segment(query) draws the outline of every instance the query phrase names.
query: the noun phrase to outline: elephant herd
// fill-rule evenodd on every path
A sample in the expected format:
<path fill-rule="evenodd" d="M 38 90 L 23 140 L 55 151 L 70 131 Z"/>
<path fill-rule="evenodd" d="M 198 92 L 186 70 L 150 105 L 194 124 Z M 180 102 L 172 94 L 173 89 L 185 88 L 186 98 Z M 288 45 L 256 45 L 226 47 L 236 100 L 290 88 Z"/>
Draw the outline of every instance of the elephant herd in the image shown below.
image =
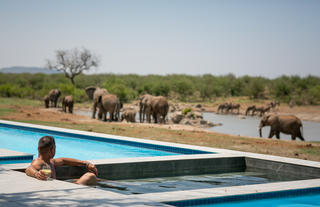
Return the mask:
<path fill-rule="evenodd" d="M 116 95 L 108 93 L 106 89 L 90 86 L 85 89 L 87 94 L 89 98 L 93 100 L 92 118 L 96 118 L 95 117 L 96 112 L 98 108 L 98 118 L 107 121 L 107 114 L 109 114 L 109 121 L 123 121 L 124 119 L 129 122 L 135 122 L 136 111 L 132 108 L 128 108 L 122 109 L 122 113 L 120 118 L 120 111 L 123 106 L 119 99 Z M 166 117 L 168 113 L 169 106 L 168 102 L 166 98 L 162 96 L 154 96 L 147 94 L 142 96 L 141 96 L 139 104 L 140 108 L 139 114 L 139 118 L 141 123 L 145 120 L 150 124 L 153 117 L 154 123 L 165 123 Z"/>
<path fill-rule="evenodd" d="M 136 116 L 136 110 L 131 108 L 127 108 L 123 109 L 123 105 L 117 96 L 109 93 L 106 89 L 92 86 L 90 86 L 85 89 L 86 94 L 88 95 L 89 99 L 93 100 L 92 114 L 92 118 L 95 119 L 98 110 L 98 119 L 105 121 L 121 121 L 125 120 L 128 122 L 135 122 Z M 141 96 L 139 104 L 140 107 L 139 116 L 141 124 L 145 119 L 147 123 L 151 123 L 151 119 L 156 123 L 165 123 L 169 108 L 168 102 L 166 98 L 162 96 L 154 96 L 146 94 L 146 95 Z M 61 94 L 60 89 L 52 89 L 44 98 L 45 108 L 53 107 L 57 107 L 58 100 Z M 69 113 L 73 112 L 74 101 L 72 96 L 66 96 L 62 98 L 62 108 L 65 113 L 68 109 Z M 122 110 L 121 117 L 120 112 L 121 108 Z"/>
<path fill-rule="evenodd" d="M 60 90 L 58 89 L 51 89 L 48 94 L 44 96 L 45 107 L 47 108 L 52 107 L 57 107 L 58 100 L 61 94 Z M 69 113 L 73 113 L 73 103 L 74 105 L 73 97 L 71 96 L 66 96 L 62 98 L 62 108 L 64 112 L 67 112 L 67 107 L 69 112 Z"/>
<path fill-rule="evenodd" d="M 98 110 L 98 119 L 105 121 L 107 120 L 112 121 L 121 121 L 125 120 L 128 122 L 136 122 L 136 110 L 132 108 L 126 108 L 122 109 L 123 105 L 117 96 L 109 93 L 106 89 L 97 87 L 89 86 L 85 90 L 89 98 L 93 100 L 92 114 L 92 118 L 95 119 L 97 110 Z M 302 123 L 300 119 L 293 115 L 284 115 L 270 114 L 264 115 L 266 112 L 280 104 L 274 101 L 265 106 L 257 107 L 254 105 L 248 106 L 245 112 L 245 115 L 254 115 L 257 113 L 262 116 L 259 126 L 259 134 L 262 138 L 262 128 L 266 126 L 270 126 L 270 132 L 268 137 L 272 138 L 275 134 L 277 139 L 280 139 L 280 133 L 290 134 L 293 141 L 296 140 L 297 137 L 303 141 L 305 140 L 302 134 Z M 166 119 L 169 109 L 169 105 L 166 97 L 160 96 L 155 96 L 146 94 L 140 97 L 139 106 L 139 119 L 141 123 L 145 122 L 150 123 L 154 120 L 154 123 L 166 123 Z M 45 108 L 53 107 L 57 107 L 58 100 L 61 94 L 60 89 L 52 89 L 44 98 Z M 240 114 L 240 104 L 226 103 L 218 105 L 217 113 L 235 113 Z M 69 95 L 62 98 L 62 108 L 65 113 L 68 109 L 69 113 L 73 113 L 73 108 L 74 102 L 73 97 Z M 120 115 L 120 110 L 122 111 L 121 116 Z M 107 116 L 109 113 L 109 119 Z"/>
<path fill-rule="evenodd" d="M 140 106 L 139 115 L 140 122 L 143 123 L 146 117 L 146 119 L 147 123 L 151 123 L 151 116 L 153 117 L 154 123 L 165 123 L 166 121 L 166 117 L 168 113 L 169 109 L 169 105 L 167 99 L 163 96 L 154 96 L 147 94 L 140 97 L 140 101 L 139 106 Z"/>

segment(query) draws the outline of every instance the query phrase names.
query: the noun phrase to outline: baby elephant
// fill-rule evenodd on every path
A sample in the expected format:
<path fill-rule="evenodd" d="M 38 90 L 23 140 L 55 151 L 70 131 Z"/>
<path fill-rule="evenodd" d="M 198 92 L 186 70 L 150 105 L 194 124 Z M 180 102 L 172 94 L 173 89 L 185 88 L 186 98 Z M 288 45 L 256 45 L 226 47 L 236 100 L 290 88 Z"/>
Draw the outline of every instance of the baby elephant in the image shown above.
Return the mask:
<path fill-rule="evenodd" d="M 125 109 L 122 113 L 121 117 L 121 121 L 125 120 L 124 119 L 128 122 L 136 122 L 135 118 L 136 116 L 136 111 L 133 109 Z"/>
<path fill-rule="evenodd" d="M 73 97 L 71 96 L 65 96 L 62 100 L 62 107 L 64 112 L 67 112 L 67 108 L 66 110 L 67 106 L 68 108 L 69 113 L 73 113 L 73 103 L 74 105 Z"/>
<path fill-rule="evenodd" d="M 50 97 L 47 95 L 46 96 L 45 95 L 43 99 L 45 103 L 45 108 L 49 108 Z"/>

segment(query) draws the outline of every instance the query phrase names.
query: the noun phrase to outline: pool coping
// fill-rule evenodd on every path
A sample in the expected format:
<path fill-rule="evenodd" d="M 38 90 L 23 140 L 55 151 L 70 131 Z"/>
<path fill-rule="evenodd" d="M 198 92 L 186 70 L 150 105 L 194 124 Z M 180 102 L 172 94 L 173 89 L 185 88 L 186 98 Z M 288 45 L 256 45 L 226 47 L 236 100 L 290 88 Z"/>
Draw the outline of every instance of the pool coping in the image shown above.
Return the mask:
<path fill-rule="evenodd" d="M 124 163 L 140 161 L 168 161 L 176 159 L 192 159 L 207 158 L 230 157 L 236 157 L 240 156 L 277 162 L 281 162 L 311 167 L 320 168 L 320 162 L 302 160 L 300 159 L 290 158 L 268 155 L 245 152 L 215 148 L 174 143 L 168 142 L 149 140 L 137 138 L 118 136 L 106 134 L 68 129 L 39 125 L 17 122 L 0 120 L 0 123 L 10 124 L 27 127 L 35 127 L 43 129 L 78 134 L 84 134 L 90 136 L 95 136 L 139 142 L 158 145 L 167 145 L 179 148 L 184 148 L 203 151 L 214 152 L 218 154 L 206 154 L 184 155 L 165 156 L 161 157 L 151 157 L 129 158 L 114 159 L 92 160 L 92 162 L 96 164 L 109 163 Z M 233 195 L 247 194 L 261 192 L 279 191 L 291 189 L 296 189 L 316 187 L 320 187 L 320 179 L 311 179 L 307 180 L 282 182 L 263 184 L 249 185 L 230 187 L 225 187 L 205 189 L 159 193 L 152 193 L 137 195 L 127 195 L 119 194 L 116 196 L 130 200 L 148 201 L 154 204 L 154 202 L 164 202 L 206 198 Z M 1 165 L 1 170 L 9 174 L 12 173 L 20 173 L 12 170 L 25 168 L 30 164 L 26 163 L 17 164 Z M 18 176 L 24 176 L 24 179 L 33 179 L 27 182 L 40 182 L 23 174 Z M 54 181 L 57 185 L 61 185 L 61 181 Z M 101 193 L 98 189 L 89 189 L 90 192 L 96 190 Z M 0 205 L 1 203 L 1 193 L 6 193 L 0 190 Z M 38 190 L 37 185 L 35 185 L 33 190 Z M 104 191 L 106 195 L 111 192 L 105 190 Z M 167 205 L 159 203 L 160 206 L 165 206 Z M 6 182 L 1 180 L 1 185 Z M 3 176 L 0 172 L 0 178 Z M 13 184 L 8 181 L 11 185 Z M 87 198 L 84 194 L 83 196 Z"/>

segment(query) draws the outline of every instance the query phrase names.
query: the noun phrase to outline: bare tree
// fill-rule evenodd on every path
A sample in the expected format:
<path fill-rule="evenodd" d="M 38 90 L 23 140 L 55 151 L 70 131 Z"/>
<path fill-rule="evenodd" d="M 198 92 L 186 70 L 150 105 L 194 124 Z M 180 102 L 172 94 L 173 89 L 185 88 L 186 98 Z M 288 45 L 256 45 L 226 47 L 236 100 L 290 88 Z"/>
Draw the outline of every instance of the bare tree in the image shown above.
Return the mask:
<path fill-rule="evenodd" d="M 56 70 L 64 73 L 66 77 L 70 79 L 73 85 L 74 85 L 74 78 L 78 75 L 82 73 L 83 71 L 87 71 L 91 69 L 93 67 L 97 67 L 99 61 L 97 57 L 93 55 L 90 51 L 84 48 L 79 50 L 80 49 L 74 48 L 76 49 L 68 50 L 57 50 L 56 53 L 56 60 L 54 61 L 47 60 L 47 65 L 49 69 Z"/>

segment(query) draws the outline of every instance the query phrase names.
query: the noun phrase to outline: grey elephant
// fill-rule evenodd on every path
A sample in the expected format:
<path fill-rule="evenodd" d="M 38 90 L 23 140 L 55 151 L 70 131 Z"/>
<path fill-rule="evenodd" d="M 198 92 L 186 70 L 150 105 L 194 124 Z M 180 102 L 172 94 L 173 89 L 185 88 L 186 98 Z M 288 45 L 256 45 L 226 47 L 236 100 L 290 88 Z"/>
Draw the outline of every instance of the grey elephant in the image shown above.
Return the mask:
<path fill-rule="evenodd" d="M 97 106 L 102 113 L 102 120 L 105 121 L 107 120 L 107 113 L 109 113 L 109 121 L 117 121 L 120 117 L 120 109 L 122 105 L 119 100 L 117 96 L 112 94 L 105 94 L 103 95 L 98 97 L 98 99 Z"/>
<path fill-rule="evenodd" d="M 133 109 L 127 109 L 123 110 L 123 111 L 121 115 L 121 121 L 125 120 L 124 119 L 128 122 L 136 122 L 135 118 L 136 116 L 136 111 Z"/>
<path fill-rule="evenodd" d="M 91 100 L 93 100 L 92 116 L 93 120 L 95 118 L 97 106 L 98 100 L 99 97 L 105 95 L 105 94 L 109 94 L 107 90 L 107 89 L 91 86 L 90 86 L 85 89 L 86 93 Z M 102 113 L 100 110 L 98 113 L 98 118 L 101 119 L 102 117 Z"/>
<path fill-rule="evenodd" d="M 168 102 L 166 98 L 162 96 L 155 96 L 157 97 L 153 97 L 151 101 L 151 109 L 153 118 L 155 123 L 158 123 L 158 121 L 161 123 L 165 123 L 167 114 L 168 114 L 169 106 Z"/>
<path fill-rule="evenodd" d="M 50 104 L 51 102 L 51 107 L 57 107 L 57 103 L 59 98 L 61 94 L 60 90 L 58 89 L 51 89 L 48 95 L 49 96 Z"/>
<path fill-rule="evenodd" d="M 259 127 L 259 134 L 261 138 L 262 136 L 262 128 L 265 126 L 270 126 L 270 129 L 269 138 L 272 138 L 275 134 L 278 140 L 279 138 L 280 140 L 280 132 L 291 135 L 292 140 L 295 140 L 297 136 L 298 137 L 303 141 L 304 141 L 304 139 L 300 130 L 300 127 L 302 130 L 302 123 L 300 119 L 293 115 L 282 115 L 270 114 L 262 117 Z"/>
<path fill-rule="evenodd" d="M 140 101 L 139 106 L 140 106 L 139 115 L 140 123 L 143 123 L 145 119 L 145 115 L 148 123 L 152 122 L 151 121 L 151 103 L 154 96 L 153 96 L 149 94 L 146 94 L 140 97 Z"/>
<path fill-rule="evenodd" d="M 45 104 L 45 108 L 49 108 L 49 104 L 50 100 L 49 95 L 45 95 L 43 99 L 43 100 Z"/>
<path fill-rule="evenodd" d="M 69 112 L 69 113 L 73 113 L 73 111 L 74 101 L 72 96 L 65 96 L 64 98 L 63 96 L 62 103 L 62 107 L 64 112 L 67 112 L 67 107 Z"/>

